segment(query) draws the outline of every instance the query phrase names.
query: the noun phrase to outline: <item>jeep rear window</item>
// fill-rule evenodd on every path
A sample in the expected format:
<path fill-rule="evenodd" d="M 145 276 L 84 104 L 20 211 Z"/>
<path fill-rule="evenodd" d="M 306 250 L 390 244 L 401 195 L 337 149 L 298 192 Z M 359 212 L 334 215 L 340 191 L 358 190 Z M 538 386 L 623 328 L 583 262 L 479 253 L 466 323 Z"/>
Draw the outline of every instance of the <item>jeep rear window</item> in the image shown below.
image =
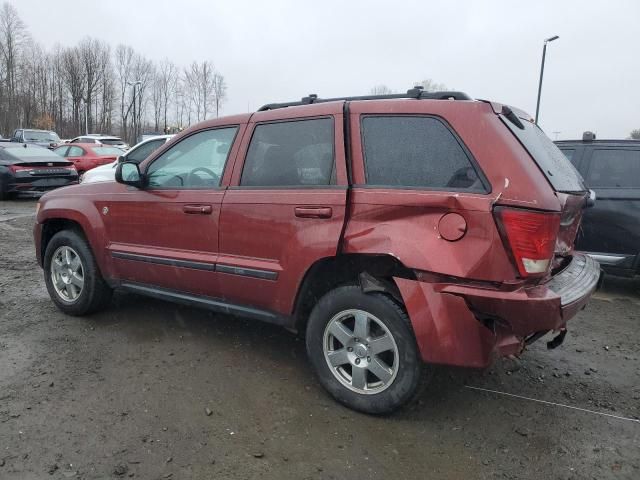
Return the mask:
<path fill-rule="evenodd" d="M 591 166 L 587 178 L 589 185 L 593 187 L 608 188 L 640 188 L 640 150 L 622 149 L 595 149 L 591 159 Z"/>
<path fill-rule="evenodd" d="M 364 149 L 366 180 L 368 185 L 414 188 L 425 188 L 439 190 L 462 190 L 486 192 L 484 185 L 462 146 L 447 126 L 438 118 L 406 115 L 402 116 L 367 116 L 362 121 L 362 132 Z"/>
<path fill-rule="evenodd" d="M 581 176 L 567 157 L 546 135 L 536 124 L 521 118 L 522 129 L 504 116 L 499 115 L 503 122 L 512 132 L 536 163 L 554 189 L 559 192 L 583 192 L 587 189 Z"/>

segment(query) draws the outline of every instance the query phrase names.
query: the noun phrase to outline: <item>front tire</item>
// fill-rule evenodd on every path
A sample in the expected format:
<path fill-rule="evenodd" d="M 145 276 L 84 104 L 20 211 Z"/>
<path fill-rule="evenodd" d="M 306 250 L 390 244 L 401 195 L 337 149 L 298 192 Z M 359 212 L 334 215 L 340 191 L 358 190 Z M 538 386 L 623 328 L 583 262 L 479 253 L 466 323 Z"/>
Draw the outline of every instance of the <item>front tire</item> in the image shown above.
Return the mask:
<path fill-rule="evenodd" d="M 103 309 L 109 304 L 113 290 L 106 284 L 101 275 L 92 252 L 85 238 L 73 230 L 63 230 L 53 236 L 46 247 L 44 259 L 44 271 L 46 287 L 52 300 L 61 311 L 69 315 L 82 316 Z"/>
<path fill-rule="evenodd" d="M 333 290 L 320 299 L 310 316 L 306 334 L 307 352 L 323 387 L 339 402 L 353 409 L 370 414 L 388 414 L 410 401 L 417 392 L 422 376 L 423 367 L 409 319 L 403 308 L 390 297 L 381 293 L 365 293 L 357 286 L 344 286 Z"/>

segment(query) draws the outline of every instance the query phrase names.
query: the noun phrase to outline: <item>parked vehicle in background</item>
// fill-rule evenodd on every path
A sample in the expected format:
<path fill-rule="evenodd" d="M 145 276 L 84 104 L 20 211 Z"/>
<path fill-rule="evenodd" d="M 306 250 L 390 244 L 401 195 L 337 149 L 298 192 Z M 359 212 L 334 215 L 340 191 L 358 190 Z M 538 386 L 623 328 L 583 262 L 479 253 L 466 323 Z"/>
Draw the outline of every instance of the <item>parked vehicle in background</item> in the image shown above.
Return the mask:
<path fill-rule="evenodd" d="M 144 160 L 154 151 L 166 143 L 166 142 L 175 135 L 162 135 L 149 138 L 137 144 L 121 156 L 115 161 L 110 163 L 93 169 L 85 173 L 81 179 L 81 183 L 89 183 L 115 180 L 115 171 L 116 167 L 119 162 L 127 162 L 140 163 Z"/>
<path fill-rule="evenodd" d="M 47 130 L 27 129 L 16 129 L 11 137 L 11 141 L 14 142 L 33 144 L 52 149 L 62 143 L 61 139 L 59 137 L 55 132 Z"/>
<path fill-rule="evenodd" d="M 80 136 L 72 139 L 67 143 L 81 143 L 90 144 L 88 143 L 100 144 L 108 146 L 113 146 L 125 151 L 129 149 L 129 145 L 120 138 L 119 137 L 96 134 L 88 134 L 90 135 Z"/>
<path fill-rule="evenodd" d="M 409 401 L 418 389 L 425 363 L 485 368 L 496 357 L 521 353 L 526 345 L 553 331 L 558 333 L 547 345 L 553 349 L 565 339 L 567 321 L 583 308 L 598 285 L 600 270 L 596 261 L 572 249 L 588 194 L 581 177 L 560 151 L 524 113 L 499 104 L 473 100 L 461 92 L 424 92 L 416 87 L 403 94 L 321 100 L 314 95 L 292 103 L 266 105 L 256 113 L 214 119 L 192 126 L 139 163 L 118 163 L 115 182 L 83 184 L 41 198 L 34 233 L 37 254 L 52 301 L 65 313 L 79 316 L 106 307 L 115 288 L 266 321 L 305 332 L 307 352 L 322 384 L 337 400 L 354 409 L 376 414 L 390 412 Z"/>
<path fill-rule="evenodd" d="M 640 274 L 640 140 L 596 140 L 592 132 L 585 132 L 582 140 L 568 140 L 555 142 L 559 148 L 575 166 L 585 179 L 586 184 L 597 193 L 595 206 L 585 212 L 582 224 L 582 228 L 577 237 L 576 248 L 589 253 L 594 258 L 598 260 L 606 272 L 618 275 L 631 276 Z"/>
<path fill-rule="evenodd" d="M 122 150 L 116 147 L 92 143 L 87 144 L 75 143 L 73 144 L 68 144 L 57 147 L 54 152 L 72 162 L 80 175 L 82 175 L 86 172 L 97 167 L 114 162 L 122 153 Z"/>
<path fill-rule="evenodd" d="M 36 145 L 2 142 L 0 146 L 0 200 L 4 200 L 13 195 L 21 193 L 30 194 L 36 194 L 67 185 L 78 183 L 78 174 L 72 163 L 64 159 L 47 149 Z"/>

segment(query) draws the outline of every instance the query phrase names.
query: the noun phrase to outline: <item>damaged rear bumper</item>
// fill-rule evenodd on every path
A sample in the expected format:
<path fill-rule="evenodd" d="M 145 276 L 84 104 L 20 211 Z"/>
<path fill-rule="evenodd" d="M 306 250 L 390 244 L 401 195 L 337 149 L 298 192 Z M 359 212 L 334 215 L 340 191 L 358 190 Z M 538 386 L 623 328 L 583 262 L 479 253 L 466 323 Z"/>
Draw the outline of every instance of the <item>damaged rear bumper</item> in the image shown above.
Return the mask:
<path fill-rule="evenodd" d="M 395 279 L 410 317 L 422 358 L 426 362 L 472 367 L 487 367 L 495 357 L 520 354 L 526 345 L 549 331 L 560 331 L 562 336 L 553 342 L 551 346 L 555 346 L 563 340 L 567 321 L 583 308 L 599 284 L 601 272 L 598 263 L 588 256 L 576 254 L 568 265 L 544 284 L 507 291 L 483 286 L 452 283 L 433 283 L 397 278 Z"/>

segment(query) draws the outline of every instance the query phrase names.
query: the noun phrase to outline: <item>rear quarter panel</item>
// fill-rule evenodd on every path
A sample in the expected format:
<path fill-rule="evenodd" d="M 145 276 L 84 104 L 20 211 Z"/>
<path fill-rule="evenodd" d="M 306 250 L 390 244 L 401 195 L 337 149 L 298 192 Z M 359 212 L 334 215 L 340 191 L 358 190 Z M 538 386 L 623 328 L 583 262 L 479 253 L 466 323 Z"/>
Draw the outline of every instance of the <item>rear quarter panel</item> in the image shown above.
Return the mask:
<path fill-rule="evenodd" d="M 348 222 L 344 237 L 345 253 L 385 253 L 393 255 L 410 268 L 469 279 L 500 282 L 516 281 L 516 272 L 503 245 L 493 217 L 493 206 L 499 204 L 553 211 L 560 211 L 561 204 L 545 177 L 514 136 L 503 124 L 487 103 L 473 101 L 409 100 L 392 102 L 380 101 L 353 103 L 351 110 L 352 151 L 354 187 Z M 490 192 L 485 194 L 463 192 L 366 186 L 362 144 L 360 132 L 360 119 L 366 115 L 399 115 L 403 114 L 435 116 L 445 121 L 463 142 L 490 184 Z M 457 242 L 443 239 L 438 229 L 439 220 L 449 211 L 463 215 L 467 225 L 466 235 Z"/>

